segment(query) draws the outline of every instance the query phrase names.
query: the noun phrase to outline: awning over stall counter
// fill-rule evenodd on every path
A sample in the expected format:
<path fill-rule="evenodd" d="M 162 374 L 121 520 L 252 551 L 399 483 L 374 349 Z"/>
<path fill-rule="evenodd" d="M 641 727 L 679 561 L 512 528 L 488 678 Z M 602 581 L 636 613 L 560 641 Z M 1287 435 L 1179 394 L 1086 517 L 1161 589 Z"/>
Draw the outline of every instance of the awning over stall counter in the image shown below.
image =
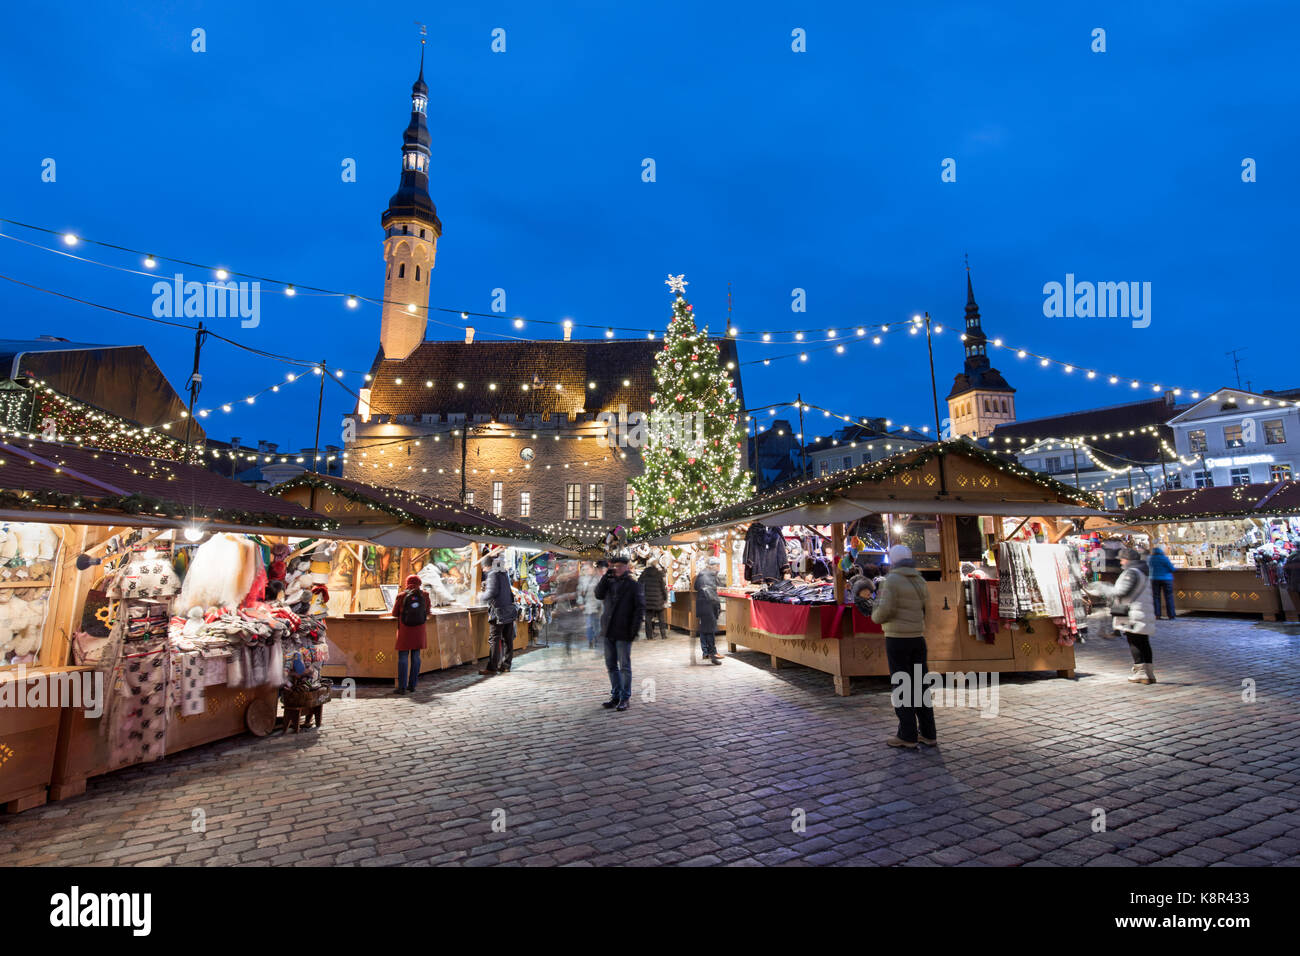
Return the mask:
<path fill-rule="evenodd" d="M 142 525 L 177 528 L 195 526 L 204 531 L 264 532 L 269 529 L 291 530 L 314 536 L 331 536 L 338 523 L 328 517 L 194 465 L 34 439 L 10 437 L 0 443 L 0 519 L 102 525 Z"/>

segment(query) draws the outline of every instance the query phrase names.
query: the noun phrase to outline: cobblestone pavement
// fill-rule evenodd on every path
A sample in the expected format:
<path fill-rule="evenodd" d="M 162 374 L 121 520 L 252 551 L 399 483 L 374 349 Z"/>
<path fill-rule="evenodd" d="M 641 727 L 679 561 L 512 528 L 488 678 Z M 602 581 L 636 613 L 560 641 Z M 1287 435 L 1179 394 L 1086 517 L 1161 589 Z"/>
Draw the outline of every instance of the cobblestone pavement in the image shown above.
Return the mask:
<path fill-rule="evenodd" d="M 1129 685 L 1127 645 L 1095 638 L 1078 650 L 1078 680 L 1012 675 L 1001 682 L 999 716 L 989 719 L 970 709 L 940 709 L 938 751 L 893 751 L 882 745 L 894 728 L 885 679 L 855 680 L 853 697 L 836 698 L 828 676 L 796 666 L 772 672 L 765 656 L 743 651 L 720 667 L 690 665 L 686 636 L 634 645 L 634 677 L 655 679 L 653 703 L 636 696 L 627 714 L 601 710 L 607 686 L 602 661 L 584 646 L 554 646 L 517 656 L 513 674 L 484 679 L 467 667 L 426 677 L 414 698 L 397 698 L 378 686 L 363 687 L 359 699 L 328 704 L 325 728 L 295 737 L 239 738 L 176 755 L 162 762 L 93 779 L 85 796 L 0 819 L 0 864 L 694 864 L 1273 864 L 1300 860 L 1300 628 L 1222 617 L 1162 622 L 1154 640 L 1158 685 Z M 206 813 L 206 833 L 190 830 L 195 809 Z M 1241 699 L 1246 678 L 1256 683 L 1256 702 Z M 1105 811 L 1106 832 L 1092 832 L 1097 808 Z M 798 810 L 807 814 L 803 833 L 791 828 Z"/>

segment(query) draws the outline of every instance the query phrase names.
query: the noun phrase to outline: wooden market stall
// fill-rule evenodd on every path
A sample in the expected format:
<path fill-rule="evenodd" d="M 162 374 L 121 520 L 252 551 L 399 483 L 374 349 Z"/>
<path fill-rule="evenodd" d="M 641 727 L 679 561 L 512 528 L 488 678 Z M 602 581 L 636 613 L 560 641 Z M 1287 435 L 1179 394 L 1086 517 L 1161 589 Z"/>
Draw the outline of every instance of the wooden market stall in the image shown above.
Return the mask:
<path fill-rule="evenodd" d="M 482 578 L 478 560 L 482 546 L 496 544 L 533 550 L 557 550 L 529 525 L 468 505 L 344 478 L 306 473 L 270 489 L 271 493 L 341 521 L 340 535 L 344 539 L 329 565 L 332 585 L 327 630 L 332 658 L 324 673 L 334 677 L 396 679 L 395 626 L 391 613 L 391 597 L 407 578 L 438 556 L 455 565 L 446 583 L 453 602 L 434 607 L 428 625 L 429 648 L 421 655 L 421 673 L 471 663 L 488 655 L 488 608 L 476 602 Z M 530 624 L 522 619 L 516 626 L 515 649 L 529 646 Z"/>
<path fill-rule="evenodd" d="M 926 628 L 929 664 L 933 671 L 1055 672 L 1058 676 L 1073 677 L 1075 665 L 1073 643 L 1049 617 L 1010 621 L 987 640 L 974 639 L 968 622 L 961 562 L 983 555 L 988 545 L 1003 539 L 1001 518 L 1040 521 L 1055 542 L 1072 526 L 1070 520 L 1098 514 L 1093 497 L 960 439 L 926 446 L 876 462 L 773 491 L 667 529 L 656 540 L 686 541 L 700 532 L 758 520 L 767 525 L 830 525 L 837 555 L 843 552 L 844 523 L 870 515 L 881 516 L 886 526 L 920 528 L 913 550 L 928 582 L 931 612 Z M 884 638 L 879 627 L 844 602 L 844 573 L 835 568 L 835 604 L 789 606 L 750 600 L 750 592 L 733 586 L 722 591 L 727 610 L 726 640 L 732 650 L 740 645 L 769 655 L 774 668 L 791 661 L 832 674 L 836 694 L 849 695 L 851 677 L 888 675 Z"/>
<path fill-rule="evenodd" d="M 1300 481 L 1290 481 L 1163 491 L 1118 517 L 1127 527 L 1146 533 L 1151 541 L 1162 545 L 1175 565 L 1174 601 L 1177 612 L 1227 612 L 1260 615 L 1263 620 L 1299 619 L 1294 593 L 1297 587 L 1279 587 L 1280 563 L 1272 554 L 1275 539 L 1285 547 L 1296 544 L 1300 535 Z"/>
<path fill-rule="evenodd" d="M 136 559 L 150 559 L 149 573 L 181 583 L 169 560 L 151 557 L 218 532 L 237 534 L 319 534 L 328 529 L 328 519 L 195 466 L 13 437 L 0 443 L 0 716 L 0 804 L 12 812 L 82 793 L 87 778 L 130 764 L 119 751 L 114 759 L 109 750 L 116 733 L 118 658 L 108 656 L 123 643 L 117 621 L 149 604 L 152 641 L 168 642 L 167 597 L 145 602 L 119 581 Z M 237 688 L 221 681 L 201 688 L 202 712 L 183 714 L 170 698 L 159 703 L 155 755 L 165 755 L 244 732 L 254 725 L 264 734 L 275 721 L 279 683 L 242 683 Z M 77 664 L 79 653 L 93 645 L 103 656 Z M 86 630 L 103 631 L 108 637 L 92 638 Z M 117 581 L 117 589 L 103 586 L 100 581 Z"/>

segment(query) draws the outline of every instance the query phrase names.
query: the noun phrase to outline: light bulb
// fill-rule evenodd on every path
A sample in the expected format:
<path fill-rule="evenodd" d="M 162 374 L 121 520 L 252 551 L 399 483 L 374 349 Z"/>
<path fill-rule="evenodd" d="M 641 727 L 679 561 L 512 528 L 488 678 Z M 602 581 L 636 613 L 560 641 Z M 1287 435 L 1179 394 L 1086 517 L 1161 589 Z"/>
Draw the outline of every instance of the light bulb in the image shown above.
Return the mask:
<path fill-rule="evenodd" d="M 149 269 L 154 269 L 157 264 L 156 260 L 151 256 L 147 256 L 144 260 L 144 266 Z"/>

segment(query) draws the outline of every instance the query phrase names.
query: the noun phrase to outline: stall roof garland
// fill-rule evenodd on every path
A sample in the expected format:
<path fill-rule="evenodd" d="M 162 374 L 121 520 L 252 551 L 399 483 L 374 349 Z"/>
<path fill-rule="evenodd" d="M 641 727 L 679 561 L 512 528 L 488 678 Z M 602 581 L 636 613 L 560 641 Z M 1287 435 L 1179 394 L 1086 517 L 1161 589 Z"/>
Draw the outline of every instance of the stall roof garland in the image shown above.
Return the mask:
<path fill-rule="evenodd" d="M 880 482 L 905 472 L 919 470 L 935 458 L 955 452 L 969 456 L 992 468 L 1041 485 L 1084 506 L 1100 508 L 1101 503 L 1097 496 L 1030 469 L 963 439 L 952 439 L 897 453 L 883 459 L 799 483 L 769 490 L 735 506 L 690 518 L 659 529 L 635 529 L 634 540 L 686 531 L 719 521 L 740 522 L 757 518 L 773 510 L 778 503 L 783 508 L 828 503 L 842 490 L 864 482 Z"/>
<path fill-rule="evenodd" d="M 248 527 L 266 526 L 275 528 L 316 531 L 332 531 L 338 528 L 338 522 L 313 516 L 311 512 L 302 517 L 274 513 L 225 508 L 186 507 L 175 502 L 139 494 L 97 497 L 53 491 L 15 492 L 0 489 L 0 508 L 34 512 L 33 517 L 39 517 L 40 510 L 98 513 L 118 513 L 146 518 L 163 518 L 175 520 L 192 521 L 201 519 Z"/>
<path fill-rule="evenodd" d="M 103 512 L 186 520 L 204 519 L 235 524 L 326 531 L 334 529 L 335 523 L 322 516 L 201 468 L 164 459 L 93 450 L 33 440 L 0 442 L 0 504 L 20 510 L 59 509 L 88 513 Z"/>
<path fill-rule="evenodd" d="M 306 472 L 270 488 L 270 493 L 275 494 L 301 487 L 322 489 L 351 501 L 383 511 L 405 522 L 429 528 L 459 532 L 469 535 L 516 538 L 544 544 L 564 545 L 564 541 L 553 541 L 524 523 L 502 518 L 476 507 L 386 487 L 338 479 L 310 472 Z M 413 509 L 449 510 L 454 514 L 463 514 L 474 523 L 438 519 L 420 513 Z"/>
<path fill-rule="evenodd" d="M 1119 519 L 1128 524 L 1206 520 L 1222 518 L 1254 517 L 1261 518 L 1300 514 L 1300 480 L 1229 486 L 1210 486 L 1194 489 L 1177 489 L 1160 492 L 1139 506 L 1121 514 Z"/>

